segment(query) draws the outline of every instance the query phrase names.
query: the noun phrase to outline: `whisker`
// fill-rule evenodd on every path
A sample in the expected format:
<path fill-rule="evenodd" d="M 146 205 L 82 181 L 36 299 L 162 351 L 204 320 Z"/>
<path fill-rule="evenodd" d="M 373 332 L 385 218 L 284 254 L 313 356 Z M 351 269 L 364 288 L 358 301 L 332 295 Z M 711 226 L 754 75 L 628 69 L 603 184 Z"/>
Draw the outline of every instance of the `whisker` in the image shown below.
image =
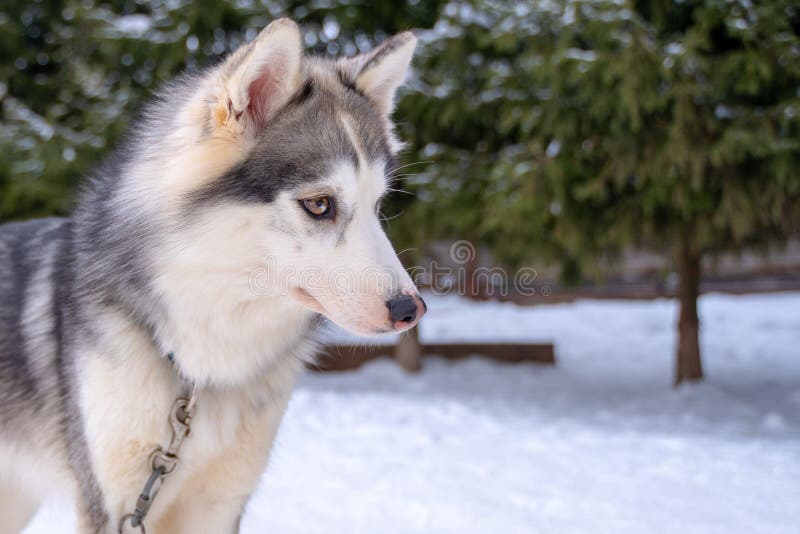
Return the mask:
<path fill-rule="evenodd" d="M 391 188 L 387 188 L 386 191 L 391 192 L 402 193 L 414 196 L 415 194 L 416 193 L 412 192 L 402 189 Z"/>
<path fill-rule="evenodd" d="M 399 256 L 404 253 L 412 251 L 419 250 L 419 248 L 417 247 L 411 247 L 396 253 Z"/>
<path fill-rule="evenodd" d="M 414 162 L 391 169 L 386 174 L 390 174 L 394 173 L 399 170 L 415 165 L 417 165 L 429 163 L 434 163 L 434 160 L 425 160 L 427 161 L 422 161 Z"/>
<path fill-rule="evenodd" d="M 391 217 L 387 217 L 381 212 L 380 214 L 384 222 L 387 222 L 394 219 L 399 217 L 404 214 L 404 211 L 401 211 L 401 212 Z"/>

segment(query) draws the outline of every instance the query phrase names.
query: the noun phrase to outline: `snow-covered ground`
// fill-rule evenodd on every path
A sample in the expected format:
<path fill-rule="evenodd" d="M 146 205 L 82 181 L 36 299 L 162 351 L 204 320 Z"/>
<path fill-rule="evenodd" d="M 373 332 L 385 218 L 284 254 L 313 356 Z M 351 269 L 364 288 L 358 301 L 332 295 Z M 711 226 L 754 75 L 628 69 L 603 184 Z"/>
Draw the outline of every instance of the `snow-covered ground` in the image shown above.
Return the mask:
<path fill-rule="evenodd" d="M 469 303 L 454 297 L 427 298 L 430 311 L 422 326 L 422 338 L 431 341 L 553 340 L 559 364 L 553 369 L 530 364 L 502 365 L 476 358 L 455 362 L 429 358 L 421 375 L 407 376 L 391 360 L 377 361 L 354 373 L 306 375 L 297 388 L 275 446 L 270 467 L 242 522 L 243 533 L 514 533 L 796 533 L 800 531 L 800 293 L 741 296 L 708 295 L 701 299 L 702 345 L 707 382 L 673 391 L 671 385 L 675 304 L 667 299 L 653 302 L 581 301 L 572 304 L 532 307 L 493 303 Z M 25 534 L 67 532 L 75 517 L 63 503 L 51 502 L 40 511 Z"/>

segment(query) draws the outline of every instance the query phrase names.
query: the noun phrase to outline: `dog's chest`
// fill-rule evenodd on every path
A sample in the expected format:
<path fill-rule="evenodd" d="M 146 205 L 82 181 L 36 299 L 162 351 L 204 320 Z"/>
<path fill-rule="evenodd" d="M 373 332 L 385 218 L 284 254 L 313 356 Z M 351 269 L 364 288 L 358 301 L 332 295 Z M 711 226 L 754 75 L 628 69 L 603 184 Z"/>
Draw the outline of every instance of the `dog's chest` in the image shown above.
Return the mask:
<path fill-rule="evenodd" d="M 246 388 L 217 390 L 199 390 L 193 416 L 190 425 L 190 432 L 182 447 L 182 452 L 189 467 L 210 461 L 219 456 L 220 452 L 239 447 L 247 440 L 255 437 L 267 442 L 270 437 L 261 430 L 272 425 L 275 418 L 280 419 L 289 397 L 300 367 L 299 362 L 292 359 L 274 367 L 269 375 Z"/>
<path fill-rule="evenodd" d="M 152 342 L 144 336 L 119 331 L 111 354 L 118 354 L 119 358 L 109 358 L 107 350 L 89 349 L 79 364 L 79 400 L 92 468 L 110 511 L 122 514 L 132 507 L 150 472 L 148 461 L 156 447 L 167 448 L 171 439 L 170 412 L 177 398 L 185 394 L 185 386 L 172 366 L 153 352 Z M 182 494 L 206 486 L 217 470 L 240 473 L 225 482 L 234 491 L 241 491 L 256 483 L 251 477 L 261 474 L 273 438 L 297 376 L 303 365 L 295 358 L 283 358 L 251 380 L 234 387 L 200 387 L 188 435 L 178 451 L 178 465 L 165 482 L 152 513 L 181 500 Z"/>

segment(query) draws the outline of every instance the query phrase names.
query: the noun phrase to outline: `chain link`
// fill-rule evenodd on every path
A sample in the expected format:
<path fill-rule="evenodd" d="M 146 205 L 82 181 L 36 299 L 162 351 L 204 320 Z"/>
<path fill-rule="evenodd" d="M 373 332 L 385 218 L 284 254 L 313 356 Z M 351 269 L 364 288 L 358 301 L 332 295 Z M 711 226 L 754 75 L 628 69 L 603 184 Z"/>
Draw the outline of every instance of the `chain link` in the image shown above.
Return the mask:
<path fill-rule="evenodd" d="M 146 534 L 146 530 L 143 522 L 163 482 L 164 478 L 173 472 L 178 462 L 178 451 L 185 438 L 190 435 L 190 425 L 194 410 L 196 399 L 197 387 L 193 384 L 189 398 L 178 398 L 173 405 L 170 414 L 169 420 L 172 431 L 172 435 L 169 446 L 164 451 L 161 446 L 153 450 L 149 457 L 151 472 L 137 500 L 134 512 L 121 516 L 118 528 L 119 534 L 124 534 L 126 525 L 130 525 L 134 529 L 138 528 L 141 534 Z"/>

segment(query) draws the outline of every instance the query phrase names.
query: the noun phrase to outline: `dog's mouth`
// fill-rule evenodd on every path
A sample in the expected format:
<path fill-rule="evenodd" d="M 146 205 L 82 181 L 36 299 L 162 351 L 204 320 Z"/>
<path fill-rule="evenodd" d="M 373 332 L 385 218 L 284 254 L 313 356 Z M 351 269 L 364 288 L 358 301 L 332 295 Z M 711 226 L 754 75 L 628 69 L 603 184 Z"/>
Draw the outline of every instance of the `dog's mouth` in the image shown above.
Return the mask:
<path fill-rule="evenodd" d="M 299 287 L 294 287 L 291 291 L 291 296 L 301 304 L 315 312 L 326 315 L 326 312 L 320 301 L 303 288 Z"/>
<path fill-rule="evenodd" d="M 299 286 L 292 288 L 290 295 L 299 303 L 308 309 L 324 316 L 346 329 L 358 334 L 367 335 L 387 333 L 393 331 L 393 329 L 387 319 L 375 321 L 373 317 L 363 317 L 354 321 L 342 321 L 341 313 L 335 313 L 323 304 L 322 301 L 313 295 L 307 290 Z"/>

